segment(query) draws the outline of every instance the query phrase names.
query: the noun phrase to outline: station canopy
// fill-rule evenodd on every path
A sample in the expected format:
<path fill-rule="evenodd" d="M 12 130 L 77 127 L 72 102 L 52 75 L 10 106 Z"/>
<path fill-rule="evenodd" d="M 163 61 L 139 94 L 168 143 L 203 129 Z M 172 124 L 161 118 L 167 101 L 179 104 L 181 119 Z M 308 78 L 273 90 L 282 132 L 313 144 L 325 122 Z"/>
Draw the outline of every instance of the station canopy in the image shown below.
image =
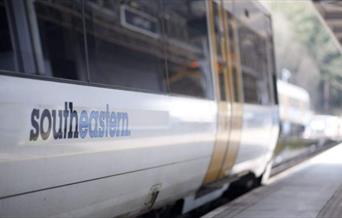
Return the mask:
<path fill-rule="evenodd" d="M 342 44 L 342 1 L 338 0 L 314 0 L 315 5 L 317 9 L 320 13 L 324 19 L 326 23 L 330 28 L 334 34 L 341 46 Z"/>

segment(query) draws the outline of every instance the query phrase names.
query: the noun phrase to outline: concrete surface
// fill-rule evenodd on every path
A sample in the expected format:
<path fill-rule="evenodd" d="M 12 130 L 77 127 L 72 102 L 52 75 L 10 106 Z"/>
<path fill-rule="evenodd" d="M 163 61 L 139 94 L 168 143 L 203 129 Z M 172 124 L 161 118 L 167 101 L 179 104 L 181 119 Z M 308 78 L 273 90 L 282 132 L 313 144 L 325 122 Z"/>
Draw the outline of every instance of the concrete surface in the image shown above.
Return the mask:
<path fill-rule="evenodd" d="M 219 218 L 223 217 L 227 218 L 231 217 L 238 218 L 303 218 L 327 217 L 332 218 L 342 217 L 342 143 L 297 166 L 278 175 L 270 180 L 268 185 L 259 188 L 231 202 L 216 209 L 201 218 Z"/>

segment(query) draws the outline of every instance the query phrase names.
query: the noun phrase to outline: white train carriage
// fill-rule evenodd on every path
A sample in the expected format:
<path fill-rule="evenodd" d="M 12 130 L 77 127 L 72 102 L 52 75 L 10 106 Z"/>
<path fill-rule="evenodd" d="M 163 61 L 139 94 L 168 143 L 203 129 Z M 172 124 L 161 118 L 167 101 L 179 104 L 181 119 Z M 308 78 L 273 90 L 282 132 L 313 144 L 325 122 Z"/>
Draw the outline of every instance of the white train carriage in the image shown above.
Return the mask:
<path fill-rule="evenodd" d="M 230 179 L 248 173 L 260 178 L 267 172 L 278 134 L 278 113 L 275 89 L 275 73 L 270 15 L 255 1 L 141 0 L 74 0 L 70 1 L 54 0 L 0 0 L 0 178 L 0 217 L 99 217 L 132 216 L 184 199 L 183 213 L 218 196 L 225 190 Z M 215 186 L 215 190 L 207 194 L 198 194 L 205 188 Z"/>
<path fill-rule="evenodd" d="M 278 80 L 277 83 L 278 92 L 279 100 L 279 114 L 282 128 L 281 135 L 285 137 L 303 137 L 305 129 L 313 115 L 313 111 L 311 111 L 310 106 L 310 96 L 308 92 L 304 89 L 298 86 L 289 83 L 284 81 Z"/>

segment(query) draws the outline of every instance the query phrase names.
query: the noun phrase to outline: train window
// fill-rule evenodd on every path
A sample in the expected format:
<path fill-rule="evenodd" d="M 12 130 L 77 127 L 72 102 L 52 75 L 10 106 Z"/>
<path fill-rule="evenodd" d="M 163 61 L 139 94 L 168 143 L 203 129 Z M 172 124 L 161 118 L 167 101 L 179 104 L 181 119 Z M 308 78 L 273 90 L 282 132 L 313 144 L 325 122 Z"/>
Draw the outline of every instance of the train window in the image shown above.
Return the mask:
<path fill-rule="evenodd" d="M 271 102 L 274 104 L 278 104 L 278 96 L 276 88 L 276 79 L 277 81 L 276 74 L 275 57 L 274 50 L 273 39 L 273 35 L 271 17 L 266 16 L 265 22 L 267 30 L 267 46 L 268 60 L 269 74 L 271 78 L 270 79 L 269 87 L 271 96 Z"/>
<path fill-rule="evenodd" d="M 36 16 L 36 23 L 39 34 L 35 30 L 33 23 L 31 27 L 34 40 L 35 38 L 41 39 L 36 45 L 35 50 L 37 61 L 41 63 L 41 74 L 51 77 L 55 77 L 76 80 L 81 80 L 86 81 L 87 77 L 85 59 L 84 44 L 84 40 L 82 20 L 81 0 L 76 0 L 72 1 L 68 0 L 37 0 L 33 2 L 34 13 Z"/>
<path fill-rule="evenodd" d="M 259 103 L 259 96 L 258 92 L 257 81 L 256 77 L 247 73 L 243 71 L 243 80 L 244 92 L 245 102 L 248 103 Z"/>
<path fill-rule="evenodd" d="M 125 1 L 109 0 L 105 1 L 99 0 L 89 0 L 85 2 L 86 20 L 87 42 L 89 56 L 90 74 L 90 81 L 95 83 L 106 84 L 127 88 L 136 89 L 140 89 L 160 93 L 166 92 L 166 81 L 165 58 L 163 47 L 162 28 L 160 16 L 160 9 L 159 0 L 135 0 Z"/>
<path fill-rule="evenodd" d="M 226 12 L 227 16 L 227 26 L 229 42 L 229 49 L 231 61 L 231 74 L 232 84 L 233 98 L 232 100 L 236 102 L 241 102 L 243 99 L 241 92 L 241 88 L 240 79 L 239 75 L 240 73 L 238 69 L 239 63 L 237 47 L 237 40 L 235 24 L 237 22 L 235 17 L 229 12 L 228 11 Z"/>
<path fill-rule="evenodd" d="M 270 102 L 269 78 L 268 71 L 268 56 L 266 48 L 266 39 L 262 36 L 255 32 L 251 29 L 238 21 L 238 28 L 241 66 L 243 82 L 244 93 L 245 103 L 264 104 L 269 104 Z"/>
<path fill-rule="evenodd" d="M 214 23 L 215 41 L 217 60 L 218 88 L 219 88 L 220 98 L 218 98 L 222 101 L 227 101 L 228 99 L 227 92 L 228 86 L 227 82 L 226 77 L 227 76 L 226 69 L 228 66 L 227 58 L 224 57 L 224 45 L 225 41 L 223 23 L 222 25 L 222 20 L 220 19 L 219 12 L 220 9 L 217 4 L 213 4 L 213 15 Z"/>
<path fill-rule="evenodd" d="M 6 9 L 5 2 L 4 0 L 0 0 L 0 69 L 11 70 L 15 70 L 15 66 L 14 51 L 11 39 L 9 23 L 7 10 Z"/>
<path fill-rule="evenodd" d="M 180 0 L 170 1 L 164 0 L 164 13 L 163 17 L 165 24 L 165 37 L 167 41 L 166 53 L 167 57 L 168 81 L 168 85 L 171 93 L 186 95 L 204 98 L 212 98 L 213 94 L 212 79 L 210 67 L 210 61 L 208 39 L 208 33 L 205 1 L 193 0 Z"/>

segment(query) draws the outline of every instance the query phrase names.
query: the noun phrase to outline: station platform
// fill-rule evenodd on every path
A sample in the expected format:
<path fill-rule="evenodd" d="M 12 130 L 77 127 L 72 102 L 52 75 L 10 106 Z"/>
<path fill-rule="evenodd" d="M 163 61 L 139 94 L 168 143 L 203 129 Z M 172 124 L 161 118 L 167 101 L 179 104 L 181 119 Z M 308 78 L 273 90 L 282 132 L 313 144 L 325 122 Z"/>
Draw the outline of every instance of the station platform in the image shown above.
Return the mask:
<path fill-rule="evenodd" d="M 270 218 L 338 218 L 342 217 L 342 144 L 340 144 L 274 177 L 269 180 L 268 184 L 252 191 L 229 203 L 218 208 L 201 217 L 204 218 Z"/>

